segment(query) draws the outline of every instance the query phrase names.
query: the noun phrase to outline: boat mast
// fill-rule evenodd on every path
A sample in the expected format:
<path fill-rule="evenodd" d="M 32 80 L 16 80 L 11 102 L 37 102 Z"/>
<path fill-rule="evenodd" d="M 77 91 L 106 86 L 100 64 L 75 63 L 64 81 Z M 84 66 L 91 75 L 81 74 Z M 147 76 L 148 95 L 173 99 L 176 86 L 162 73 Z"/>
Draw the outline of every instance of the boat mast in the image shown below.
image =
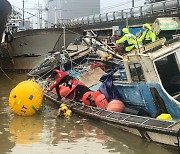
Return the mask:
<path fill-rule="evenodd" d="M 22 23 L 24 28 L 25 21 L 24 20 L 24 2 L 26 1 L 23 0 L 23 22 Z"/>
<path fill-rule="evenodd" d="M 49 20 L 48 15 L 49 7 L 48 0 L 45 0 L 45 10 L 47 11 L 46 14 L 46 20 L 45 27 L 48 28 L 49 26 L 48 22 Z"/>
<path fill-rule="evenodd" d="M 38 4 L 37 8 L 38 6 L 37 12 L 38 10 L 37 15 L 38 13 L 37 20 L 37 28 L 41 29 L 42 27 L 42 7 L 39 2 L 39 0 L 38 0 Z"/>
<path fill-rule="evenodd" d="M 132 7 L 134 7 L 134 0 L 132 0 Z"/>

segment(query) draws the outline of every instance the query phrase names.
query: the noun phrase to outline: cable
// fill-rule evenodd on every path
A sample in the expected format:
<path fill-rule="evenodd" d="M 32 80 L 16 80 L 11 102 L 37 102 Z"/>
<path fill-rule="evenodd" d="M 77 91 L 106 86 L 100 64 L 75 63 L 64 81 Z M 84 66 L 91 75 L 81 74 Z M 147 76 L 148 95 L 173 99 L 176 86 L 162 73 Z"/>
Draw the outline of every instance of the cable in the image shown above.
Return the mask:
<path fill-rule="evenodd" d="M 33 14 L 27 11 L 23 11 L 29 14 L 42 20 L 46 22 L 54 25 L 54 23 L 50 22 L 45 19 L 41 18 L 39 18 L 37 14 Z M 17 7 L 13 5 L 12 6 L 20 10 L 24 10 L 21 8 Z"/>
<path fill-rule="evenodd" d="M 5 72 L 2 68 L 1 66 L 0 69 L 7 78 L 14 83 L 18 84 L 17 83 L 17 82 L 10 78 Z"/>

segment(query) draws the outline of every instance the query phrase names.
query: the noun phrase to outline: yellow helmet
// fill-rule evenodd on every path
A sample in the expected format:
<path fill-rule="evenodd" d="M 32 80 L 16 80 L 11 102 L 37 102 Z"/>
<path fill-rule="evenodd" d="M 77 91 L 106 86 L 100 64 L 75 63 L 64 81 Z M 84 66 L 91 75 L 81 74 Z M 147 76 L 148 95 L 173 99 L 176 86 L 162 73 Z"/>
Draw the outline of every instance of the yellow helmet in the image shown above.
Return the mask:
<path fill-rule="evenodd" d="M 123 28 L 122 31 L 123 33 L 128 34 L 129 32 L 128 28 Z"/>
<path fill-rule="evenodd" d="M 151 30 L 153 29 L 151 28 L 150 24 L 146 23 L 144 24 L 143 25 L 144 30 L 145 28 Z"/>

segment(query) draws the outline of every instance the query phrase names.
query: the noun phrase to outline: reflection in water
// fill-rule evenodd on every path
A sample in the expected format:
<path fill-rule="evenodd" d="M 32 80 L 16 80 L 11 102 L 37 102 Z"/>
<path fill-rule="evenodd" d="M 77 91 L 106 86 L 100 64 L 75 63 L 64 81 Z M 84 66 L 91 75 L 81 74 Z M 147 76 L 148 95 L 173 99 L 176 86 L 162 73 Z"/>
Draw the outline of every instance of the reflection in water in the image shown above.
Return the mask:
<path fill-rule="evenodd" d="M 58 144 L 58 142 L 64 142 L 73 143 L 77 142 L 82 138 L 86 140 L 90 140 L 88 139 L 93 138 L 97 139 L 98 144 L 99 143 L 102 143 L 107 140 L 112 140 L 112 138 L 108 136 L 104 135 L 104 134 L 103 130 L 99 129 L 99 128 L 89 124 L 87 120 L 79 118 L 80 117 L 74 117 L 74 118 L 67 121 L 68 120 L 63 120 L 63 122 L 59 119 L 56 120 L 57 125 L 61 124 L 62 125 L 60 128 L 56 129 L 53 135 L 56 137 L 54 141 L 53 140 L 53 144 Z"/>
<path fill-rule="evenodd" d="M 3 154 L 7 152 L 10 152 L 10 148 L 11 150 L 15 145 L 15 143 L 10 142 L 8 138 L 10 135 L 9 131 L 9 127 L 8 123 L 10 119 L 10 116 L 6 113 L 9 113 L 10 109 L 9 111 L 5 103 L 6 101 L 7 103 L 8 98 L 6 97 L 0 97 L 0 124 L 1 122 L 0 127 L 0 153 Z"/>
<path fill-rule="evenodd" d="M 9 127 L 9 131 L 11 134 L 11 136 L 9 138 L 12 142 L 20 144 L 29 144 L 31 143 L 40 141 L 40 136 L 38 135 L 42 132 L 43 124 L 42 120 L 40 116 L 41 115 L 33 115 L 35 116 L 26 117 L 18 116 L 14 116 L 10 123 Z"/>
<path fill-rule="evenodd" d="M 98 121 L 86 119 L 73 113 L 72 117 L 68 120 L 61 118 L 56 118 L 57 110 L 52 107 L 46 105 L 42 112 L 31 117 L 25 117 L 15 116 L 10 109 L 8 105 L 8 99 L 10 91 L 14 87 L 20 82 L 26 79 L 26 76 L 22 74 L 15 74 L 11 73 L 10 76 L 17 83 L 9 81 L 5 76 L 0 75 L 0 82 L 1 86 L 0 93 L 0 119 L 1 123 L 0 128 L 0 154 L 8 153 L 19 154 L 41 154 L 39 153 L 48 154 L 57 154 L 61 153 L 68 154 L 77 154 L 75 153 L 84 154 L 97 154 L 101 153 L 106 154 L 112 153 L 117 154 L 157 154 L 161 153 L 166 154 L 178 154 L 178 151 L 173 149 L 163 147 L 154 143 L 148 142 L 141 139 L 133 135 L 123 132 L 118 129 Z M 50 104 L 53 102 L 49 102 Z"/>

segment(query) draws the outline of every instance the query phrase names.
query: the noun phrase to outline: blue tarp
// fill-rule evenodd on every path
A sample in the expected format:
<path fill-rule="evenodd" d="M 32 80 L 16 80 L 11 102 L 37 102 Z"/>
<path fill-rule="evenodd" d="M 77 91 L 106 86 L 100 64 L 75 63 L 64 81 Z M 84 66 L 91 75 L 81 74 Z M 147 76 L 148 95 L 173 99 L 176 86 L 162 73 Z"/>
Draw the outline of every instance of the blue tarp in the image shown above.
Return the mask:
<path fill-rule="evenodd" d="M 103 93 L 108 101 L 109 102 L 115 99 L 121 100 L 121 97 L 117 89 L 113 83 L 113 74 L 119 69 L 123 67 L 123 65 L 121 65 L 117 67 L 113 70 L 107 74 L 103 75 L 100 79 L 100 80 L 102 83 L 102 84 L 99 89 L 100 92 Z"/>

